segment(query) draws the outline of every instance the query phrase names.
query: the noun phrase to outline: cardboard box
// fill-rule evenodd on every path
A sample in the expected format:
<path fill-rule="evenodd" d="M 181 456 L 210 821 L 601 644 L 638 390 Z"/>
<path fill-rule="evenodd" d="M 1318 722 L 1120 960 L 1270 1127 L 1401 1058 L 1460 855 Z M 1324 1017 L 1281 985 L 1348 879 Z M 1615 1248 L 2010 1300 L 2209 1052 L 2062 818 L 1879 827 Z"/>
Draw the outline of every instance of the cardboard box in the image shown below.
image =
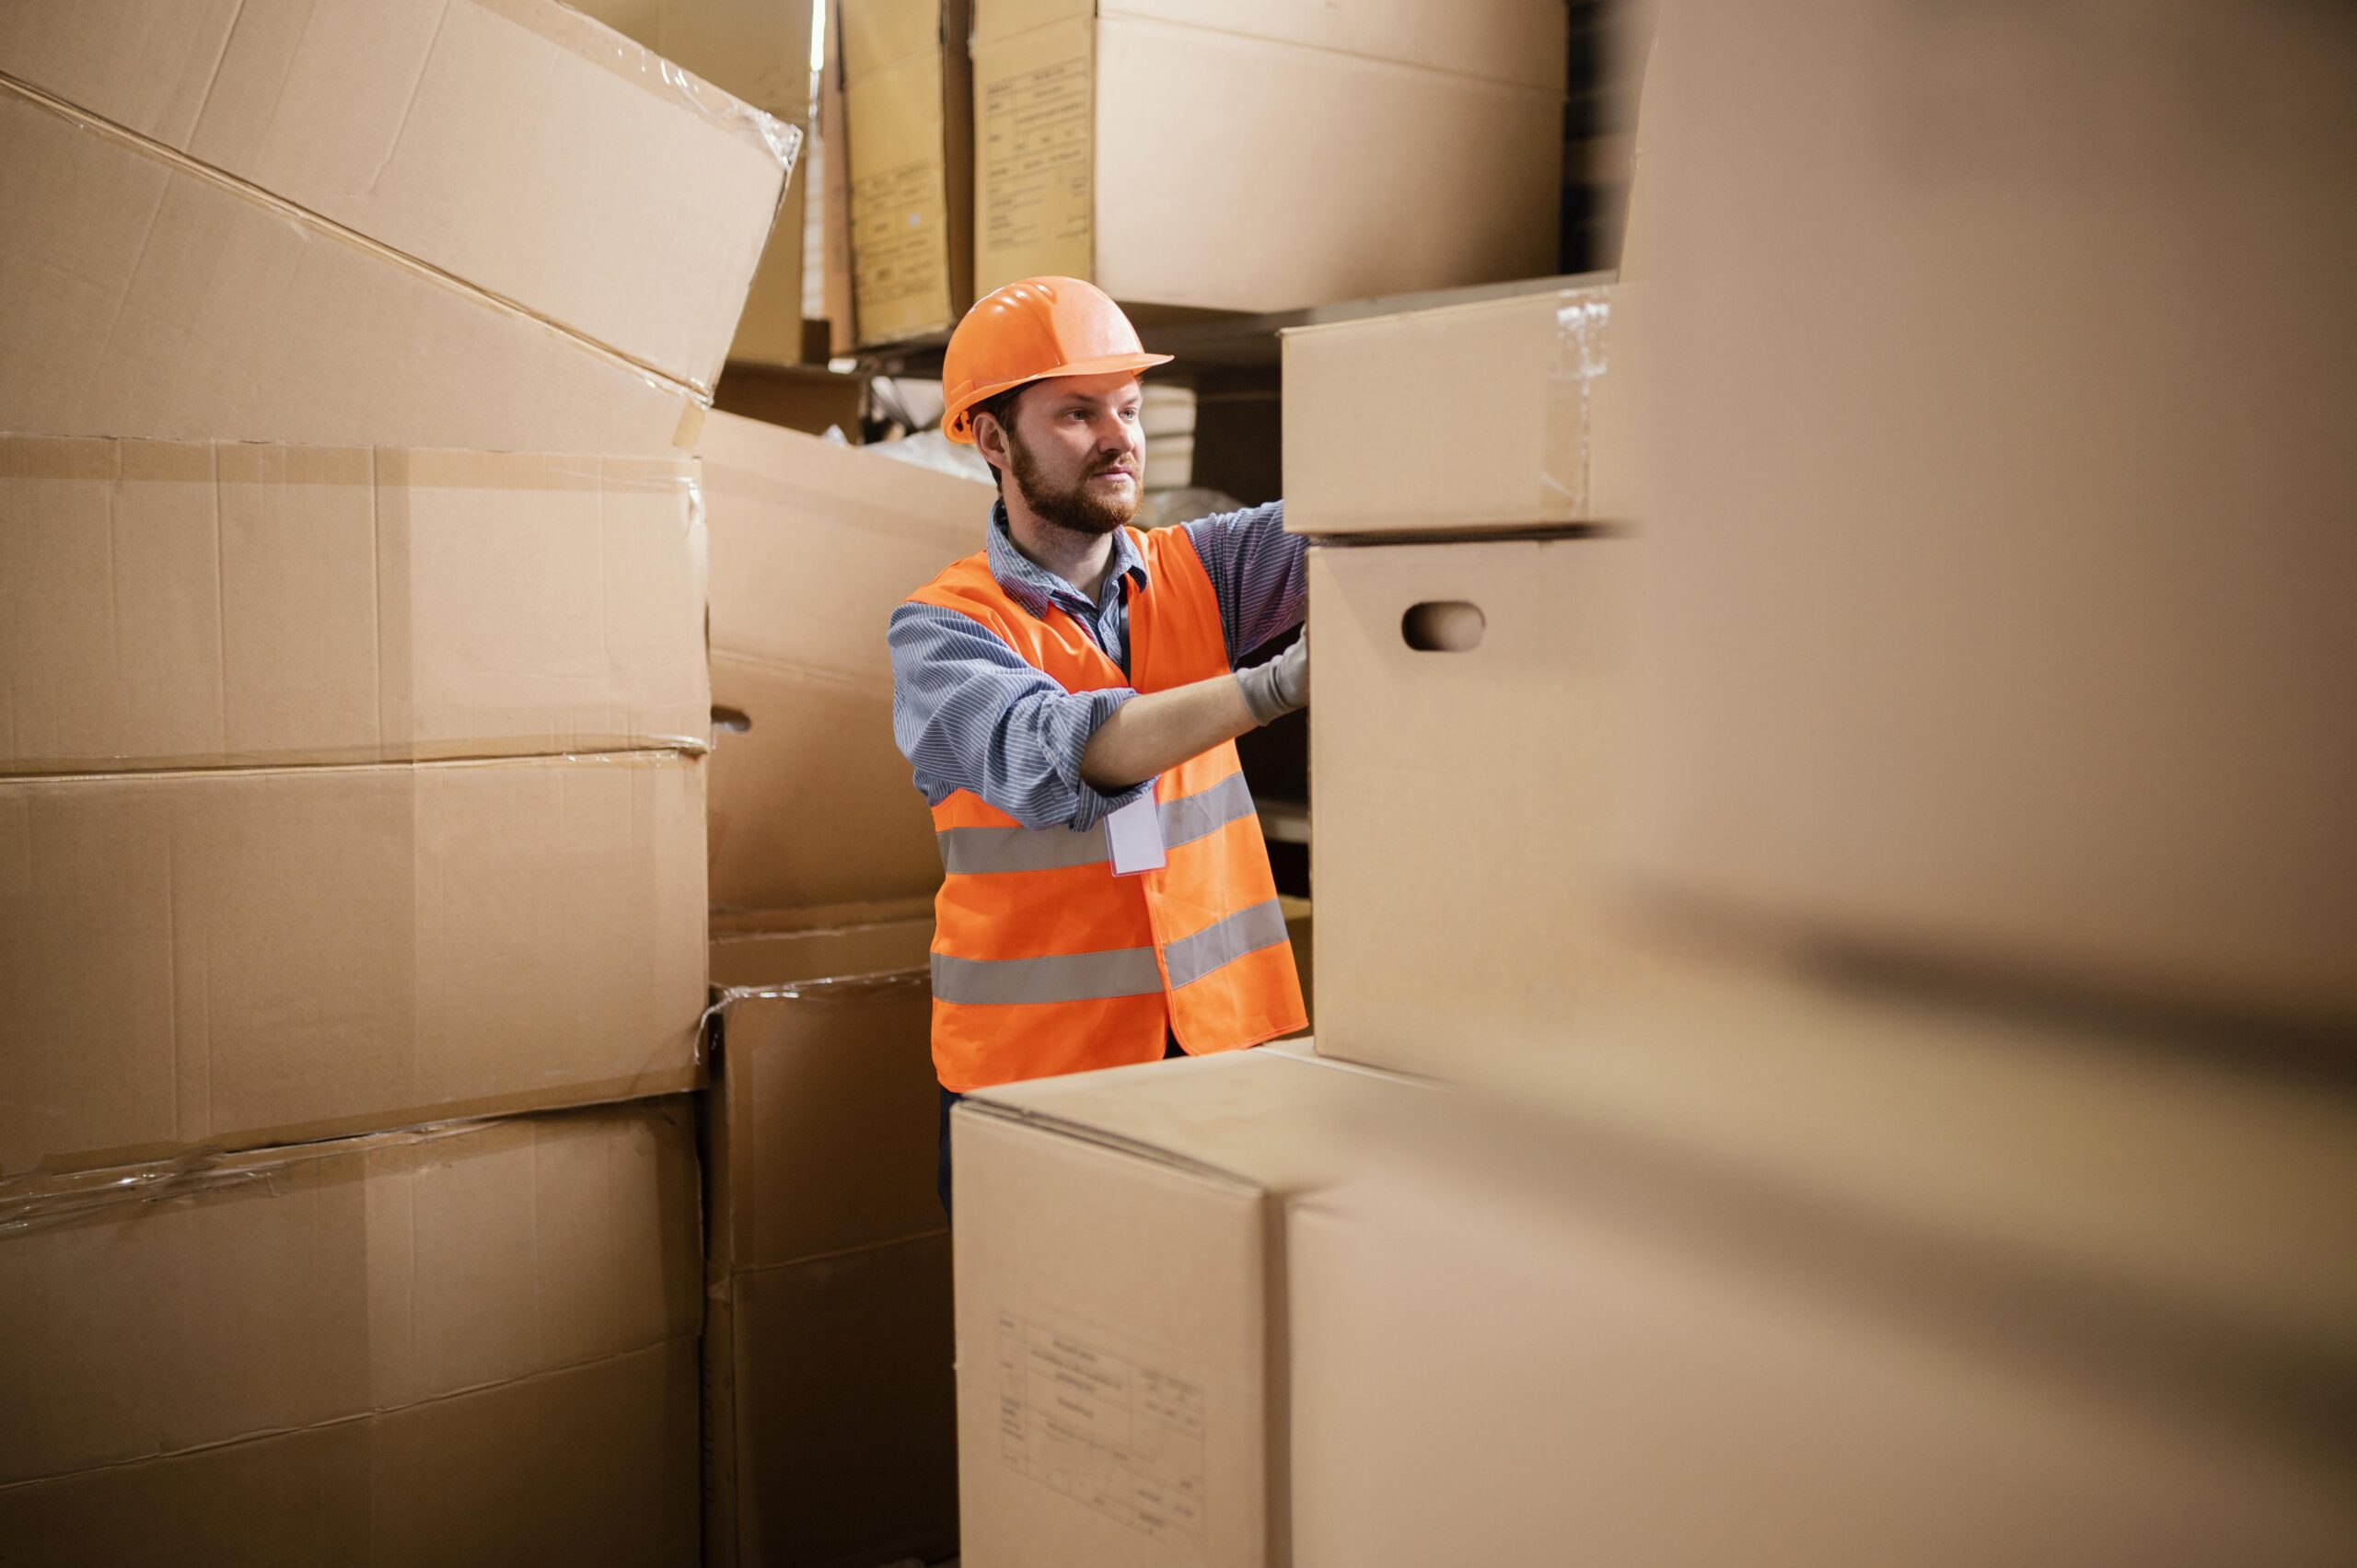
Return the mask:
<path fill-rule="evenodd" d="M 733 361 L 775 366 L 798 363 L 805 358 L 802 341 L 805 256 L 805 214 L 813 195 L 805 167 L 814 147 L 813 7 L 809 0 L 582 0 L 579 8 L 738 99 L 767 113 L 800 134 L 800 149 L 737 324 L 728 356 Z"/>
<path fill-rule="evenodd" d="M 2027 14 L 1968 23 L 1879 4 L 1789 29 L 1736 6 L 1664 24 L 1655 72 L 1672 87 L 1646 168 L 1661 309 L 1648 363 L 1672 420 L 1649 425 L 1651 593 L 1643 614 L 1642 703 L 1620 858 L 1633 886 L 1701 925 L 2103 1002 L 2350 1027 L 2357 1005 L 2357 619 L 2344 410 L 2356 401 L 2357 314 L 2346 279 L 2357 245 L 2357 167 L 2343 157 L 2357 115 L 2339 73 L 2351 53 L 2346 17 L 2174 6 L 2128 33 L 2111 20 L 2055 28 Z"/>
<path fill-rule="evenodd" d="M 2307 1090 L 2065 1028 L 2032 1028 L 1931 1015 L 1904 1022 L 1888 1004 L 1794 1005 L 1754 993 L 1719 1015 L 1583 1035 L 1540 1143 L 1470 1138 L 1442 1158 L 1411 1157 L 1294 1205 L 1288 1215 L 1295 1559 L 1299 1567 L 1567 1561 L 1848 1564 L 2330 1562 L 2344 1555 L 2353 1522 L 2344 1468 L 2312 1390 L 2350 1355 L 2357 1282 L 2338 1236 L 2357 1185 L 2349 1113 Z"/>
<path fill-rule="evenodd" d="M 1268 1048 L 1011 1085 L 970 1096 L 952 1116 L 958 1185 L 957 1282 L 963 1559 L 977 1564 L 1281 1564 L 1290 1539 L 1283 1241 L 1285 1203 L 1336 1180 L 1383 1145 L 1372 1125 L 1422 1089 Z"/>
<path fill-rule="evenodd" d="M 707 1100 L 711 1228 L 705 1340 L 707 1562 L 865 1565 L 911 1556 L 932 1561 L 957 1551 L 958 1514 L 949 1236 L 935 1189 L 939 1109 L 929 1040 L 928 920 L 723 938 L 711 945 L 718 1000 L 714 1087 Z"/>
<path fill-rule="evenodd" d="M 789 170 L 799 134 L 553 0 L 279 0 L 192 6 L 174 0 L 27 0 L 0 19 L 0 72 L 203 166 L 259 188 L 343 232 L 482 290 L 659 374 L 708 392 L 716 377 Z"/>
<path fill-rule="evenodd" d="M 1589 476 L 1596 432 L 1612 422 L 1606 405 L 1615 389 L 1614 289 L 1593 285 L 1283 331 L 1284 489 L 1287 528 L 1308 534 L 1377 534 L 1535 528 L 1622 519 L 1599 512 Z"/>
<path fill-rule="evenodd" d="M 198 1148 L 307 1141 L 424 1121 L 671 1092 L 698 1083 L 697 1024 L 704 990 L 702 765 L 677 752 L 636 752 L 571 758 L 0 780 L 0 999 L 12 1082 L 0 1112 L 0 1173 L 44 1164 L 87 1166 Z"/>
<path fill-rule="evenodd" d="M 1312 548 L 1307 567 L 1317 656 L 1312 664 L 1311 775 L 1319 1051 L 1401 1071 L 1459 1078 L 1470 1054 L 1561 1048 L 1588 993 L 1614 972 L 1621 952 L 1606 929 L 1596 856 L 1623 726 L 1625 627 L 1633 544 L 1603 537 Z"/>
<path fill-rule="evenodd" d="M 949 331 L 973 301 L 973 82 L 966 46 L 970 27 L 969 0 L 847 0 L 839 12 L 839 43 L 847 136 L 848 205 L 855 339 L 860 344 L 882 344 Z"/>
<path fill-rule="evenodd" d="M 834 429 L 853 446 L 861 443 L 868 377 L 811 366 L 789 366 L 732 362 L 715 392 L 714 408 L 816 436 Z"/>
<path fill-rule="evenodd" d="M 704 409 L 702 394 L 561 331 L 448 275 L 425 268 L 171 153 L 0 80 L 0 206 L 17 217 L 0 231 L 0 429 L 15 434 L 663 455 L 691 447 Z"/>
<path fill-rule="evenodd" d="M 694 461 L 0 436 L 0 573 L 17 599 L 1 633 L 0 772 L 41 772 L 568 752 L 707 744 L 709 696 L 704 654 L 705 547 Z"/>
<path fill-rule="evenodd" d="M 1171 0 L 977 0 L 973 38 L 977 292 L 1041 273 L 1087 277 L 1125 303 L 1259 311 L 1545 274 L 1555 266 L 1566 18 L 1561 6 L 1507 0 L 1446 8 L 1267 6 L 1229 0 L 1210 7 Z"/>
<path fill-rule="evenodd" d="M 135 1173 L 138 1180 L 19 1187 L 0 1202 L 0 1380 L 12 1417 L 0 1444 L 0 1537 L 28 1562 L 544 1562 L 688 1564 L 695 1560 L 694 1375 L 699 1238 L 695 1161 L 688 1107 L 677 1099 L 181 1161 Z"/>
<path fill-rule="evenodd" d="M 884 634 L 892 610 L 950 562 L 981 549 L 993 496 L 987 486 L 748 420 L 713 414 L 702 444 L 713 552 L 713 703 L 723 716 L 711 767 L 711 896 L 715 907 L 782 908 L 930 894 L 941 877 L 930 817 L 890 731 L 891 670 Z"/>

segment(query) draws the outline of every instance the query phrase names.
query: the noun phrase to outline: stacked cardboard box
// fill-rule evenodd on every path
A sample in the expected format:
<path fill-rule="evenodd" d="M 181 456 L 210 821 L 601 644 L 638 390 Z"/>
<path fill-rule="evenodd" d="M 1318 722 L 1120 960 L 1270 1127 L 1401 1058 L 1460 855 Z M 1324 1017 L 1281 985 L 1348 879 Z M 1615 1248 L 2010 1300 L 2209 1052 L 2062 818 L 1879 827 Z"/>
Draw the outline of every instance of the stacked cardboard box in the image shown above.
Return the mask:
<path fill-rule="evenodd" d="M 696 76 L 793 129 L 808 149 L 816 106 L 813 70 L 814 6 L 811 0 L 582 0 L 575 6 Z M 728 359 L 753 366 L 795 365 L 805 360 L 805 273 L 820 260 L 806 253 L 806 214 L 813 198 L 806 157 L 794 167 L 728 348 Z"/>
<path fill-rule="evenodd" d="M 710 633 L 715 729 L 709 815 L 714 1020 L 706 1116 L 713 1233 L 706 1277 L 707 1546 L 709 1561 L 847 1565 L 952 1553 L 958 1539 L 948 1230 L 934 1187 L 939 1106 L 930 1047 L 931 895 L 941 875 L 930 819 L 893 738 L 886 625 L 894 608 L 944 565 L 979 547 L 993 496 L 986 486 L 788 430 L 714 412 L 702 436 L 714 565 Z"/>
<path fill-rule="evenodd" d="M 563 6 L 539 1 L 211 6 L 40 3 L 0 17 L 0 180 L 13 221 L 0 237 L 0 536 L 9 872 L 0 878 L 0 1007 L 16 1076 L 0 1125 L 9 1297 L 33 1315 L 0 1363 L 45 1419 L 0 1490 L 57 1560 L 136 1560 L 191 1535 L 215 1558 L 448 1556 L 682 1562 L 697 1538 L 674 1452 L 693 1390 L 679 1269 L 695 1244 L 692 1162 L 679 1108 L 468 1125 L 417 1145 L 368 1141 L 392 1129 L 673 1093 L 701 1082 L 697 1019 L 704 999 L 705 544 L 693 439 L 792 157 L 793 133 Z M 614 1254 L 618 1214 L 647 1218 L 651 1246 Z M 74 1379 L 111 1361 L 141 1370 L 114 1393 Z"/>
<path fill-rule="evenodd" d="M 1535 1049 L 1557 1039 L 1619 955 L 1602 932 L 1593 861 L 1610 756 L 1619 744 L 1631 543 L 1613 526 L 1624 489 L 1599 453 L 1621 440 L 1625 397 L 1612 286 L 1571 285 L 1502 300 L 1287 331 L 1283 337 L 1287 528 L 1311 536 L 1311 783 L 1323 1051 L 1396 1070 L 1453 1076 L 1454 1042 L 1471 1036 L 1493 1050 Z"/>
<path fill-rule="evenodd" d="M 970 0 L 850 0 L 841 7 L 834 46 L 845 122 L 846 215 L 853 341 L 877 345 L 950 331 L 974 298 L 971 75 L 969 60 Z"/>
<path fill-rule="evenodd" d="M 1547 0 L 1492 0 L 1453 6 L 1274 6 L 1236 0 L 974 0 L 972 41 L 976 288 L 982 292 L 1039 273 L 1087 277 L 1126 303 L 1255 311 L 1547 274 L 1555 268 L 1566 30 L 1564 8 Z"/>

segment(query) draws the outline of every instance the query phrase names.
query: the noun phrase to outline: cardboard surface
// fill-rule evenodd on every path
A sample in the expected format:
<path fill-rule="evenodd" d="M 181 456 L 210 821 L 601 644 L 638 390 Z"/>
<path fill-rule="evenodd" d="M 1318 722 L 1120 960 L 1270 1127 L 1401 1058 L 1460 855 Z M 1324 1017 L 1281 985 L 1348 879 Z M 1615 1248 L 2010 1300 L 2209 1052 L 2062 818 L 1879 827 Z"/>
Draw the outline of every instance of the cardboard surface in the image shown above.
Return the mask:
<path fill-rule="evenodd" d="M 1459 1078 L 1468 1053 L 1561 1050 L 1589 993 L 1615 974 L 1623 954 L 1603 927 L 1605 907 L 1596 859 L 1624 726 L 1626 629 L 1633 546 L 1626 540 L 1593 538 L 1313 548 L 1309 553 L 1310 618 L 1315 626 L 1310 739 L 1319 1051 L 1401 1071 Z"/>
<path fill-rule="evenodd" d="M 971 223 L 973 208 L 971 73 L 965 43 L 970 27 L 967 0 L 852 0 L 842 14 L 842 36 L 853 299 L 859 343 L 881 344 L 948 331 L 974 299 Z"/>
<path fill-rule="evenodd" d="M 695 1343 L 687 1339 L 388 1413 L 0 1491 L 0 1535 L 29 1562 L 177 1563 L 203 1568 L 247 1568 L 255 1563 L 435 1562 L 459 1568 L 505 1568 L 523 1562 L 561 1562 L 598 1568 L 689 1568 L 697 1562 Z"/>
<path fill-rule="evenodd" d="M 0 236 L 0 429 L 15 434 L 666 456 L 691 446 L 704 408 L 701 395 L 461 284 L 157 146 L 106 129 L 0 80 L 0 207 L 13 215 Z"/>
<path fill-rule="evenodd" d="M 705 548 L 692 460 L 0 437 L 0 577 L 14 592 L 0 691 L 0 771 L 40 772 L 583 751 L 706 744 L 709 699 L 703 645 Z"/>
<path fill-rule="evenodd" d="M 1084 7 L 985 6 L 975 41 L 976 291 L 1043 272 L 1086 276 L 1126 303 L 1258 311 L 1541 274 L 1552 269 L 1556 240 L 1562 84 L 1536 86 L 1201 26 Z M 1550 53 L 1520 57 L 1515 72 L 1562 59 L 1562 12 L 1524 6 L 1539 27 L 1555 29 Z M 1435 37 L 1458 26 L 1455 10 L 1422 25 Z"/>
<path fill-rule="evenodd" d="M 711 1562 L 865 1565 L 910 1555 L 935 1558 L 957 1550 L 957 1502 L 948 1235 L 935 1188 L 939 1103 L 930 1055 L 929 920 L 725 937 L 712 943 L 719 1000 L 714 1086 L 705 1106 L 710 1192 L 705 1362 L 708 1534 Z"/>
<path fill-rule="evenodd" d="M 2132 29 L 2117 17 L 2054 29 L 2027 16 L 1956 26 L 1899 5 L 1787 28 L 1741 6 L 1713 6 L 1657 43 L 1655 75 L 1674 84 L 1645 165 L 1660 308 L 1650 363 L 1675 419 L 1650 425 L 1652 591 L 1643 617 L 1642 705 L 1622 854 L 1631 883 L 1701 923 L 2015 985 L 2223 1014 L 2357 1019 L 2357 632 L 2352 473 L 2339 412 L 2357 401 L 2357 299 L 2345 285 L 2357 248 L 2348 17 L 2170 6 Z"/>
<path fill-rule="evenodd" d="M 804 139 L 739 316 L 728 358 L 767 366 L 795 364 L 804 358 L 801 341 L 805 214 L 814 196 L 804 168 L 811 149 L 815 106 L 811 67 L 813 9 L 810 0 L 584 0 L 578 7 L 717 87 L 801 133 Z"/>
<path fill-rule="evenodd" d="M 713 703 L 744 729 L 721 728 L 711 762 L 711 895 L 715 907 L 778 908 L 927 894 L 941 876 L 930 818 L 890 732 L 890 668 L 884 633 L 891 610 L 948 563 L 980 547 L 992 500 L 986 486 L 747 420 L 714 413 L 702 444 L 713 552 Z"/>
<path fill-rule="evenodd" d="M 654 369 L 708 392 L 717 375 L 783 191 L 796 134 L 553 0 L 262 0 L 242 5 L 152 0 L 25 0 L 0 17 L 0 71 Z"/>
<path fill-rule="evenodd" d="M 1288 1214 L 1295 1562 L 1304 1568 L 1466 1562 L 1739 1561 L 1781 1564 L 2338 1562 L 2352 1516 L 2335 1449 L 2302 1423 L 2305 1393 L 2330 1365 L 2227 1318 L 2177 1318 L 2154 1302 L 2004 1271 L 1986 1250 L 1848 1226 L 1840 1209 L 1768 1209 L 1710 1168 L 1598 1159 L 1558 1182 L 1407 1168 L 1309 1198 Z M 2282 1369 L 2282 1380 L 2247 1377 L 2247 1355 Z M 1872 1189 L 1880 1169 L 1850 1167 L 1851 1190 Z M 1842 1122 L 1847 1088 L 1818 1115 Z M 2330 1211 L 2319 1195 L 2302 1199 L 2315 1219 Z"/>
<path fill-rule="evenodd" d="M 138 1186 L 64 1182 L 1 1196 L 0 1381 L 12 1418 L 0 1442 L 0 1539 L 29 1562 L 367 1562 L 691 1563 L 696 1559 L 695 1373 L 700 1237 L 691 1116 L 681 1098 L 267 1150 L 154 1168 Z"/>
<path fill-rule="evenodd" d="M 1285 1562 L 1290 1533 L 1284 1406 L 1283 1204 L 1340 1178 L 1382 1145 L 1371 1127 L 1415 1087 L 1267 1049 L 1035 1081 L 974 1095 L 952 1117 L 958 1186 L 957 1293 L 963 1556 L 977 1564 L 1217 1563 L 1244 1567 Z"/>
<path fill-rule="evenodd" d="M 1312 534 L 1364 534 L 1528 528 L 1630 519 L 1607 517 L 1596 506 L 1590 477 L 1596 432 L 1612 424 L 1606 405 L 1617 389 L 1613 288 L 1585 287 L 1289 331 L 1282 334 L 1285 521 L 1291 531 Z"/>
<path fill-rule="evenodd" d="M 858 445 L 862 435 L 861 421 L 868 381 L 864 376 L 830 371 L 818 366 L 783 366 L 731 362 L 715 393 L 715 409 L 813 435 L 823 435 L 830 428 L 839 430 L 848 443 Z"/>
<path fill-rule="evenodd" d="M 144 1157 L 205 1144 L 239 1147 L 690 1088 L 700 1081 L 696 1032 L 704 990 L 702 764 L 675 753 L 641 752 L 556 759 L 0 780 L 0 1006 L 13 1076 L 0 1121 L 0 1170 Z"/>

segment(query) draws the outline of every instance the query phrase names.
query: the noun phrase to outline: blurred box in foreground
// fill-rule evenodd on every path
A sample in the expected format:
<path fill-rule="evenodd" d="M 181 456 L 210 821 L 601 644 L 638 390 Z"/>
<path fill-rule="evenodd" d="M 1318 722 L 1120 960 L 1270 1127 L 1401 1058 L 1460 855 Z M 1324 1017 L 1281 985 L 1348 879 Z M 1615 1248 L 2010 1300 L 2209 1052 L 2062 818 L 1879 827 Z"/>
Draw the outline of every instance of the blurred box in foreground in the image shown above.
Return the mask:
<path fill-rule="evenodd" d="M 2350 1025 L 2357 1005 L 2357 493 L 2345 411 L 2357 404 L 2356 15 L 2341 7 L 2160 6 L 1965 14 L 1887 2 L 1795 19 L 1739 4 L 1669 12 L 1655 51 L 1645 168 L 1660 292 L 1648 331 L 1650 477 L 1641 698 L 1623 851 L 1633 882 L 1699 923 L 2107 999 Z"/>
<path fill-rule="evenodd" d="M 17 1185 L 0 1198 L 0 1391 L 11 1416 L 0 1436 L 0 1538 L 26 1562 L 427 1562 L 482 1565 L 563 1562 L 621 1568 L 696 1561 L 697 1175 L 686 1102 L 670 1101 L 466 1124 L 99 1173 L 111 1180 Z"/>

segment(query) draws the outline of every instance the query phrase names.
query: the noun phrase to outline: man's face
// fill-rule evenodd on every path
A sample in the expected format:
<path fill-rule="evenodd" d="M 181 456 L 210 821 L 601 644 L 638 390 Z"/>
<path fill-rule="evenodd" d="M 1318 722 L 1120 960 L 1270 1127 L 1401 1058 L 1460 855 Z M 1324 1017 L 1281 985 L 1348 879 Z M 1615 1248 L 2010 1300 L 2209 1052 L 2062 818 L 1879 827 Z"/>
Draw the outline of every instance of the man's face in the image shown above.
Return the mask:
<path fill-rule="evenodd" d="M 1008 411 L 1012 420 L 1005 432 L 1008 478 L 1033 511 L 1049 523 L 1088 536 L 1107 534 L 1131 521 L 1140 505 L 1144 442 L 1140 419 L 1142 389 L 1134 374 L 1120 373 L 1103 377 L 1053 378 L 1026 390 Z"/>

